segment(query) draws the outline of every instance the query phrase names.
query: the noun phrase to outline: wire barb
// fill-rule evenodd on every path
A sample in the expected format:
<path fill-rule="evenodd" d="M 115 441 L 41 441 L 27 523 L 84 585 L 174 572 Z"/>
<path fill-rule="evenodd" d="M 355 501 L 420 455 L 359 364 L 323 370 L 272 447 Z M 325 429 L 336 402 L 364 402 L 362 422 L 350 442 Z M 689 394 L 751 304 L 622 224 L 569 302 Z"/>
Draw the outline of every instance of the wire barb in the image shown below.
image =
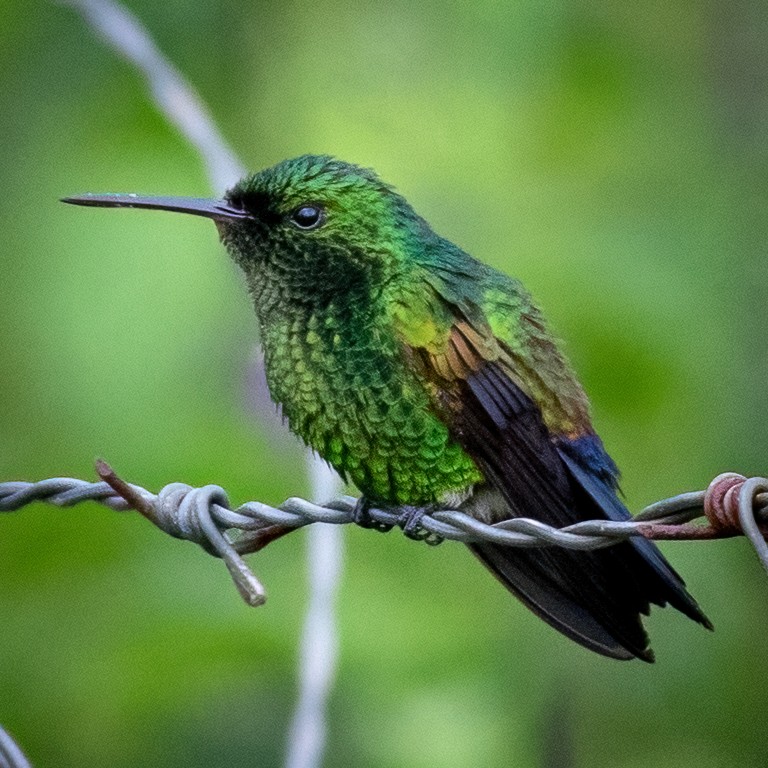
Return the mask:
<path fill-rule="evenodd" d="M 264 587 L 243 560 L 243 555 L 259 551 L 278 538 L 310 523 L 348 524 L 359 520 L 357 499 L 345 495 L 321 505 L 293 496 L 276 508 L 253 500 L 232 510 L 226 491 L 213 484 L 198 489 L 178 482 L 167 485 L 157 494 L 122 480 L 106 462 L 98 460 L 95 468 L 103 482 L 92 483 L 72 478 L 52 478 L 35 483 L 15 482 L 0 483 L 0 512 L 16 511 L 37 500 L 63 507 L 93 500 L 116 511 L 136 510 L 161 530 L 176 538 L 192 541 L 224 561 L 243 599 L 251 606 L 262 605 L 266 599 Z M 584 521 L 559 529 L 529 518 L 513 518 L 489 526 L 457 510 L 430 510 L 418 514 L 418 536 L 413 531 L 414 509 L 368 509 L 366 514 L 380 531 L 400 526 L 411 537 L 433 545 L 446 539 L 466 543 L 486 541 L 513 547 L 540 547 L 557 546 L 585 551 L 610 546 L 637 536 L 659 540 L 703 540 L 745 535 L 753 545 L 764 568 L 768 571 L 768 478 L 748 478 L 728 472 L 715 478 L 706 491 L 678 495 L 652 504 L 631 520 L 621 522 L 604 520 Z M 702 516 L 707 522 L 693 522 Z"/>

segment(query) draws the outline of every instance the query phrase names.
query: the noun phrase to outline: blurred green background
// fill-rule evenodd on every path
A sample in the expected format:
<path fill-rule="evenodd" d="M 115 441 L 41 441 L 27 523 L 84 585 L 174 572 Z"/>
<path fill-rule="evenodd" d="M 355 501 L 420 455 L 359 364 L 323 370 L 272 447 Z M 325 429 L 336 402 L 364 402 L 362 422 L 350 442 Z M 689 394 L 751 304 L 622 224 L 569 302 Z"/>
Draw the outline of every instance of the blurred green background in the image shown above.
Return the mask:
<path fill-rule="evenodd" d="M 622 470 L 630 508 L 704 485 L 721 470 L 766 474 L 768 222 L 768 7 L 762 0 L 539 2 L 250 3 L 131 0 L 130 5 L 197 87 L 240 156 L 254 170 L 303 152 L 325 152 L 377 168 L 445 235 L 475 255 L 521 278 L 543 304 L 591 395 L 598 429 Z M 103 455 L 128 479 L 154 489 L 170 481 L 222 484 L 235 502 L 256 498 L 273 503 L 308 491 L 302 452 L 293 439 L 253 414 L 248 385 L 256 328 L 245 292 L 208 221 L 154 214 L 76 210 L 57 203 L 61 195 L 93 190 L 208 195 L 198 157 L 153 109 L 140 78 L 91 35 L 77 15 L 62 6 L 5 0 L 0 5 L 0 480 L 93 475 L 92 459 Z M 459 545 L 428 549 L 397 536 L 347 529 L 347 564 L 340 598 L 341 667 L 330 706 L 329 766 L 494 766 L 719 768 L 765 765 L 768 759 L 762 716 L 768 701 L 768 582 L 744 540 L 663 546 L 717 626 L 712 635 L 671 611 L 655 611 L 648 623 L 659 662 L 654 666 L 606 661 L 568 642 L 519 606 Z M 253 611 L 242 604 L 221 564 L 190 545 L 170 540 L 133 515 L 117 515 L 92 505 L 64 511 L 38 506 L 0 518 L 0 722 L 17 736 L 36 766 L 279 766 L 295 696 L 296 652 L 305 600 L 304 532 L 286 538 L 250 560 L 270 591 L 267 607 Z"/>

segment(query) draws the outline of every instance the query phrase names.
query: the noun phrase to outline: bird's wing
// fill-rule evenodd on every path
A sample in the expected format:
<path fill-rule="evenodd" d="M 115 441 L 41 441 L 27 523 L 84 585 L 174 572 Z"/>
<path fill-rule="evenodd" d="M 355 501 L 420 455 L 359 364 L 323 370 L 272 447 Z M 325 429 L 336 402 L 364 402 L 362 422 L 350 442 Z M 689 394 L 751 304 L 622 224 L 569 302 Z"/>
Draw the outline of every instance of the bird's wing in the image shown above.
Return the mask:
<path fill-rule="evenodd" d="M 397 327 L 408 355 L 421 370 L 436 409 L 454 437 L 480 468 L 497 501 L 495 517 L 527 516 L 558 527 L 590 518 L 626 519 L 630 516 L 616 495 L 616 469 L 591 427 L 581 390 L 544 328 L 538 312 L 517 283 L 494 284 L 469 301 L 444 275 L 430 274 L 424 284 L 429 288 L 410 299 Z M 515 595 L 557 629 L 594 651 L 618 658 L 653 659 L 639 615 L 649 612 L 649 603 L 672 604 L 699 622 L 709 624 L 673 569 L 650 542 L 643 541 L 590 552 L 577 552 L 556 548 L 521 550 L 490 544 L 471 545 L 474 552 Z"/>

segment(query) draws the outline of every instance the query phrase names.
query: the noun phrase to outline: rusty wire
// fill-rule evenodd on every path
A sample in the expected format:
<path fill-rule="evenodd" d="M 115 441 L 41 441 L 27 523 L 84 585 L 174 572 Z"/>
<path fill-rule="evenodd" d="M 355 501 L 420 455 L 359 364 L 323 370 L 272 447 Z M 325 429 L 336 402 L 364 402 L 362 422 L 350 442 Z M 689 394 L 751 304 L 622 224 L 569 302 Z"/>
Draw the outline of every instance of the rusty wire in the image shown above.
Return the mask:
<path fill-rule="evenodd" d="M 15 511 L 37 500 L 65 508 L 84 501 L 95 501 L 117 511 L 136 510 L 169 535 L 194 542 L 224 561 L 243 599 L 251 606 L 264 604 L 266 592 L 241 555 L 256 552 L 280 536 L 314 522 L 346 524 L 354 522 L 357 499 L 345 495 L 323 506 L 298 498 L 289 498 L 277 508 L 252 500 L 232 510 L 226 491 L 213 484 L 198 489 L 181 483 L 169 484 L 154 494 L 141 487 L 124 482 L 105 462 L 96 462 L 102 482 L 93 483 L 71 478 L 56 478 L 35 482 L 0 482 L 0 512 Z M 586 550 L 602 548 L 636 536 L 659 540 L 703 540 L 745 535 L 753 545 L 764 568 L 768 571 L 768 546 L 763 534 L 768 533 L 768 479 L 726 473 L 715 478 L 706 491 L 686 493 L 651 504 L 631 520 L 620 522 L 604 520 L 584 521 L 559 529 L 528 518 L 514 518 L 490 526 L 456 510 L 431 510 L 419 519 L 419 538 L 432 545 L 447 539 L 467 543 L 486 541 L 513 547 L 561 547 Z M 394 509 L 371 509 L 368 514 L 379 530 L 406 526 L 413 514 Z"/>

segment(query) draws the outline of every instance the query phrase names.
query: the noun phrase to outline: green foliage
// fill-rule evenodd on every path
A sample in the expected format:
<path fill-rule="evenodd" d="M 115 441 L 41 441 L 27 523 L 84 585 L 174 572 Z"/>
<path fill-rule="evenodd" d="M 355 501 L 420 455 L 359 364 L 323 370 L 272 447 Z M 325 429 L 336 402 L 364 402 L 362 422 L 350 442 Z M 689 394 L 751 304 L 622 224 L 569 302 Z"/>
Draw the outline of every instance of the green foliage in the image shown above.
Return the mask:
<path fill-rule="evenodd" d="M 559 2 L 239 4 L 140 1 L 131 4 L 210 104 L 225 133 L 254 170 L 305 152 L 326 152 L 379 170 L 446 238 L 522 280 L 546 309 L 592 399 L 597 427 L 622 470 L 629 508 L 703 485 L 721 470 L 766 473 L 766 164 L 768 19 L 764 4 Z M 207 195 L 199 160 L 154 111 L 137 76 L 93 38 L 66 8 L 7 0 L 0 7 L 0 131 L 2 146 L 0 353 L 0 479 L 92 476 L 91 458 L 101 454 L 129 479 L 153 488 L 170 481 L 223 484 L 237 501 L 255 497 L 272 503 L 307 491 L 301 454 L 294 442 L 254 418 L 244 390 L 256 327 L 245 291 L 209 223 L 184 217 L 76 211 L 55 202 L 63 194 L 104 190 Z M 764 575 L 742 541 L 676 544 L 664 548 L 718 628 L 712 636 L 671 611 L 656 611 L 648 623 L 659 664 L 613 664 L 566 641 L 518 605 L 457 545 L 430 550 L 399 538 L 351 529 L 341 607 L 342 660 L 331 712 L 330 766 L 534 766 L 542 760 L 545 733 L 571 733 L 577 767 L 725 768 L 764 764 L 765 744 L 759 717 L 768 686 L 761 655 L 768 626 Z M 305 592 L 302 533 L 281 540 L 250 561 L 270 589 L 266 608 L 246 610 L 218 562 L 163 536 L 138 519 L 93 508 L 66 511 L 38 507 L 0 520 L 0 721 L 17 735 L 37 766 L 279 766 L 294 693 L 295 656 Z"/>

